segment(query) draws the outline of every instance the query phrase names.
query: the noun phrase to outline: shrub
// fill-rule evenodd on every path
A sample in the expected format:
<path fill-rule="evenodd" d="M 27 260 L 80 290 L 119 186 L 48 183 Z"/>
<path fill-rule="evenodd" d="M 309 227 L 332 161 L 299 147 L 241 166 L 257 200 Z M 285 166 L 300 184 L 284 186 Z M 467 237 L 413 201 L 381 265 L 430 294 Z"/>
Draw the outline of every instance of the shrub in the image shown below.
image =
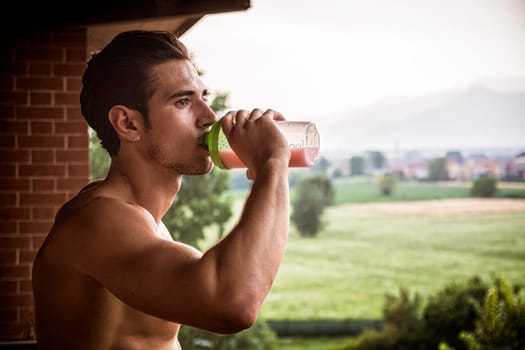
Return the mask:
<path fill-rule="evenodd" d="M 521 350 L 525 349 L 525 304 L 519 295 L 519 289 L 516 289 L 514 293 L 504 280 L 498 279 L 493 286 L 489 289 L 483 302 L 477 301 L 475 303 L 478 316 L 475 329 L 472 331 L 463 331 L 460 338 L 466 343 L 468 350 Z"/>
<path fill-rule="evenodd" d="M 479 277 L 473 277 L 464 284 L 451 283 L 435 295 L 430 297 L 423 313 L 426 331 L 430 341 L 434 343 L 445 342 L 456 350 L 466 349 L 464 343 L 460 341 L 458 336 L 462 330 L 473 330 L 477 316 L 473 301 L 481 302 L 486 294 L 488 287 Z"/>
<path fill-rule="evenodd" d="M 412 299 L 408 290 L 401 288 L 398 296 L 387 295 L 385 305 L 383 309 L 383 317 L 388 330 L 403 331 L 407 331 L 411 332 L 416 331 L 420 328 L 419 314 L 421 305 L 421 297 L 416 293 Z"/>
<path fill-rule="evenodd" d="M 360 349 L 386 350 L 392 349 L 392 345 L 393 341 L 391 336 L 385 332 L 374 330 L 365 330 L 359 337 L 357 341 L 354 345 L 350 345 L 346 346 L 344 345 L 342 349 L 351 349 L 355 350 Z"/>
<path fill-rule="evenodd" d="M 497 189 L 497 181 L 495 177 L 486 175 L 481 175 L 475 180 L 471 189 L 471 195 L 475 197 L 494 197 L 496 193 Z"/>
<path fill-rule="evenodd" d="M 385 305 L 383 309 L 383 317 L 386 325 L 385 329 L 381 331 L 373 330 L 367 330 L 360 336 L 354 345 L 344 346 L 340 350 L 348 349 L 357 350 L 382 350 L 425 349 L 426 338 L 423 329 L 423 324 L 419 316 L 421 303 L 421 299 L 419 295 L 415 294 L 412 299 L 408 290 L 401 288 L 398 296 L 387 295 Z"/>
<path fill-rule="evenodd" d="M 184 350 L 210 349 L 219 350 L 242 350 L 246 349 L 263 350 L 269 350 L 274 349 L 277 342 L 277 337 L 264 321 L 258 320 L 254 326 L 244 331 L 230 335 L 222 335 L 209 332 L 186 326 L 181 327 L 179 338 L 181 345 Z"/>
<path fill-rule="evenodd" d="M 464 343 L 460 341 L 459 336 L 463 330 L 473 330 L 477 317 L 475 302 L 482 301 L 488 288 L 477 276 L 462 284 L 452 283 L 430 298 L 420 318 L 420 308 L 421 302 L 420 298 L 416 293 L 412 298 L 407 290 L 401 289 L 398 296 L 387 296 L 385 306 L 383 310 L 383 316 L 386 326 L 383 331 L 367 331 L 362 334 L 354 345 L 343 346 L 340 350 L 380 350 L 445 349 L 450 348 L 448 344 L 452 344 L 455 350 L 467 349 Z"/>
<path fill-rule="evenodd" d="M 396 185 L 396 178 L 393 176 L 395 175 L 387 174 L 379 177 L 377 183 L 378 186 L 382 195 L 386 196 L 390 196 L 393 192 Z"/>

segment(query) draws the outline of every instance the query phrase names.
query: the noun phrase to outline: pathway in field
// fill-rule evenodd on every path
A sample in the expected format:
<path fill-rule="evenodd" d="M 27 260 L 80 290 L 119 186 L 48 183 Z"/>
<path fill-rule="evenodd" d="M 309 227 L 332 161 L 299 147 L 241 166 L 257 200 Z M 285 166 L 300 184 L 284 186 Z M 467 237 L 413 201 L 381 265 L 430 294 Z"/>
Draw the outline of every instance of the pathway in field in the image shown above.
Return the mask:
<path fill-rule="evenodd" d="M 353 211 L 377 212 L 407 214 L 438 215 L 448 215 L 470 213 L 497 213 L 520 212 L 525 212 L 525 199 L 479 198 L 467 198 L 463 199 L 456 199 L 436 200 L 401 202 L 379 203 L 351 204 L 344 205 Z"/>

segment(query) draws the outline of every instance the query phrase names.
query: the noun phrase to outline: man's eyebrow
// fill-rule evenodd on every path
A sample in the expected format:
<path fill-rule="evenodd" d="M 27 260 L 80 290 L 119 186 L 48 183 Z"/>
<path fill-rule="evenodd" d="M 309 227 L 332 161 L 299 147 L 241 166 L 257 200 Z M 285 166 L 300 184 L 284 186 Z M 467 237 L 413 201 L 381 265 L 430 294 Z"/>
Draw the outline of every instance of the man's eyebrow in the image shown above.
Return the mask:
<path fill-rule="evenodd" d="M 177 91 L 170 95 L 169 98 L 172 99 L 184 96 L 190 96 L 195 95 L 195 91 L 191 90 L 179 90 L 181 91 Z"/>
<path fill-rule="evenodd" d="M 168 97 L 171 99 L 178 98 L 184 96 L 192 96 L 196 95 L 196 91 L 190 90 L 181 90 L 175 92 Z M 207 89 L 204 89 L 202 93 L 202 96 L 208 96 L 209 93 Z"/>

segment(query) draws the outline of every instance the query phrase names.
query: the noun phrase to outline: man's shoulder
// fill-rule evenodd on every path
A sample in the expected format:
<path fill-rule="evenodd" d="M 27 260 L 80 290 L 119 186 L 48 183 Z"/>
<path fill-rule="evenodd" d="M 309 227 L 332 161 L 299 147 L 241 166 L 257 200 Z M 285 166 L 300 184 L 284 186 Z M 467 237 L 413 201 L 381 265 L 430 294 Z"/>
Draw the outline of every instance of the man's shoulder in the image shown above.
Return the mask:
<path fill-rule="evenodd" d="M 154 222 L 149 218 L 146 210 L 139 206 L 131 204 L 117 198 L 100 196 L 91 196 L 84 198 L 80 195 L 64 205 L 57 215 L 52 229 L 47 238 L 41 250 L 48 251 L 46 255 L 53 256 L 53 260 L 71 263 L 78 262 L 83 267 L 94 259 L 113 254 L 115 247 L 126 246 L 135 241 L 140 241 L 154 234 Z"/>
<path fill-rule="evenodd" d="M 105 236 L 118 233 L 122 230 L 134 225 L 149 225 L 151 221 L 147 211 L 140 206 L 131 204 L 121 199 L 109 196 L 91 195 L 80 194 L 68 202 L 60 209 L 56 217 L 53 229 L 59 234 L 68 236 L 74 234 L 74 238 L 81 239 L 85 236 L 81 233 L 88 232 L 85 238 L 94 239 L 101 235 Z"/>
<path fill-rule="evenodd" d="M 56 223 L 60 224 L 62 223 L 66 225 L 87 224 L 88 226 L 95 225 L 101 221 L 106 220 L 110 217 L 116 217 L 120 212 L 133 211 L 133 207 L 127 203 L 117 198 L 101 196 L 86 196 L 81 193 L 62 206 L 56 217 Z M 106 224 L 111 223 L 106 221 Z"/>

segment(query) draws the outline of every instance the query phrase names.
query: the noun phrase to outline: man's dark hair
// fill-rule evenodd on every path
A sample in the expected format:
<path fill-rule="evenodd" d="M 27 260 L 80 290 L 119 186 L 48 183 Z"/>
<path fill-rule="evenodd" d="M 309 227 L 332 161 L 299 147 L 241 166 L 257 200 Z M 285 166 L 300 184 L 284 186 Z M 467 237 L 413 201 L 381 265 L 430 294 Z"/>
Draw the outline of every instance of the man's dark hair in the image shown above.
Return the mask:
<path fill-rule="evenodd" d="M 185 46 L 171 32 L 157 31 L 132 30 L 118 34 L 103 50 L 92 55 L 82 79 L 83 86 L 80 97 L 81 111 L 89 126 L 95 130 L 103 146 L 111 156 L 115 155 L 119 152 L 120 141 L 108 118 L 108 112 L 115 105 L 124 105 L 141 113 L 145 120 L 146 126 L 148 121 L 148 102 L 155 90 L 155 86 L 151 72 L 152 68 L 158 65 L 171 60 L 189 60 L 189 54 Z"/>

